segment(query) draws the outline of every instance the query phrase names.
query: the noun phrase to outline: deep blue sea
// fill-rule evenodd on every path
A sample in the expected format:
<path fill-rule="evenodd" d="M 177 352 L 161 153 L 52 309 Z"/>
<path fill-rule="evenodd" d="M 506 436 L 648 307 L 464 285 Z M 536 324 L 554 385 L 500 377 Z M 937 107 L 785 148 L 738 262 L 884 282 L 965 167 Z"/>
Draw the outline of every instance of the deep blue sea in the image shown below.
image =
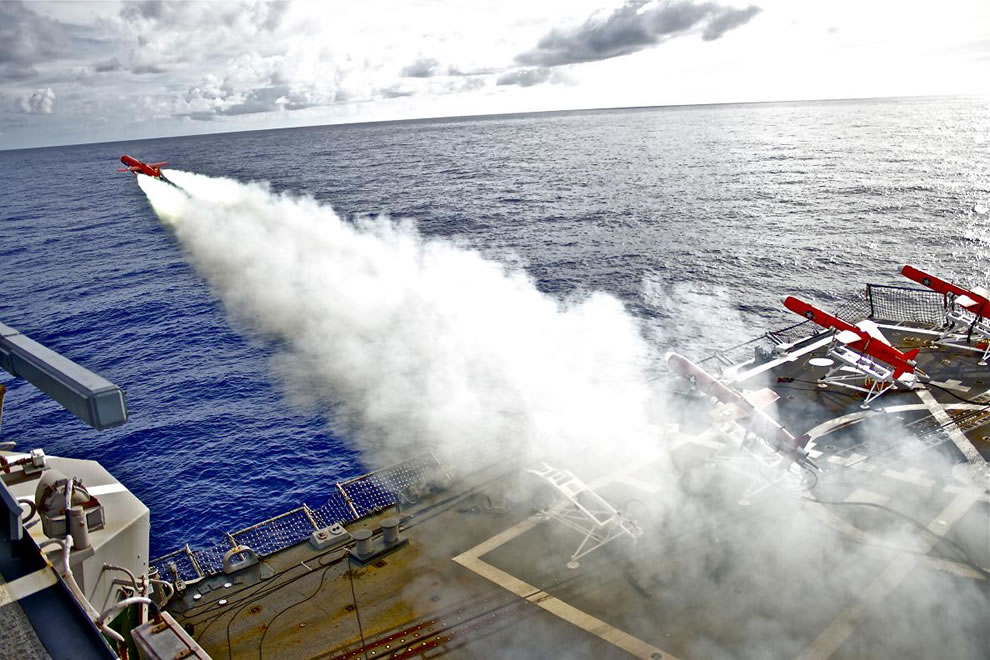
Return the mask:
<path fill-rule="evenodd" d="M 317 127 L 0 152 L 0 320 L 124 387 L 131 416 L 126 426 L 100 433 L 88 429 L 29 385 L 0 374 L 9 390 L 1 438 L 50 453 L 99 460 L 152 509 L 152 557 L 188 542 L 195 547 L 299 504 L 320 505 L 335 481 L 364 472 L 359 452 L 326 412 L 292 404 L 272 372 L 273 341 L 230 319 L 212 287 L 189 263 L 181 246 L 159 222 L 133 176 L 115 173 L 122 152 L 196 173 L 269 183 L 275 191 L 313 197 L 347 218 L 382 213 L 414 220 L 425 238 L 447 238 L 528 273 L 539 290 L 561 300 L 599 290 L 617 296 L 658 350 L 674 347 L 694 357 L 792 321 L 778 300 L 792 292 L 834 307 L 868 282 L 903 283 L 897 272 L 905 262 L 968 284 L 987 284 L 990 268 L 990 104 L 985 98 L 926 98 L 651 108 Z"/>

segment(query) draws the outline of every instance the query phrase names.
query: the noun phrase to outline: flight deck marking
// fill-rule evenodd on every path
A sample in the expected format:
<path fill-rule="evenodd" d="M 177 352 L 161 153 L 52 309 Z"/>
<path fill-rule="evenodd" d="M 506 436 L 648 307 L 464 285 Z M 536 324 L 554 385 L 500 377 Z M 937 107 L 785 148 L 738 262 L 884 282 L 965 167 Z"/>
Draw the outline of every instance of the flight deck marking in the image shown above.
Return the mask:
<path fill-rule="evenodd" d="M 990 494 L 989 494 L 971 486 L 960 486 L 952 484 L 948 484 L 943 489 L 944 492 L 955 494 L 959 494 L 967 492 L 972 494 L 975 499 L 984 503 L 990 504 Z"/>
<path fill-rule="evenodd" d="M 621 649 L 639 658 L 651 658 L 660 657 L 671 660 L 678 660 L 675 656 L 578 609 L 554 596 L 484 561 L 480 557 L 534 528 L 545 520 L 538 517 L 531 517 L 507 529 L 453 558 L 455 562 L 537 606 Z M 643 468 L 646 462 L 634 463 L 588 484 L 594 489 L 614 481 L 619 480 Z"/>
<path fill-rule="evenodd" d="M 811 439 L 806 448 L 810 451 L 817 443 L 820 438 L 838 429 L 861 421 L 866 418 L 882 414 L 891 414 L 915 411 L 927 409 L 934 414 L 930 407 L 925 404 L 900 404 L 882 408 L 882 412 L 873 410 L 857 411 L 825 421 L 807 432 Z M 945 410 L 982 410 L 986 408 L 985 404 L 954 403 L 939 407 Z"/>
<path fill-rule="evenodd" d="M 817 507 L 814 511 L 824 524 L 832 529 L 861 543 L 867 544 L 897 552 L 904 552 L 905 548 L 890 545 L 879 539 L 876 539 L 868 533 L 823 507 Z M 916 554 L 915 558 L 920 566 L 970 579 L 985 581 L 986 576 L 971 566 L 960 562 L 940 557 Z M 887 504 L 891 497 L 863 489 L 857 489 L 845 498 L 845 502 L 864 502 L 881 505 Z M 978 501 L 982 499 L 979 491 L 973 488 L 956 490 L 960 493 L 965 490 Z"/>
<path fill-rule="evenodd" d="M 972 388 L 968 386 L 963 386 L 962 381 L 954 379 L 943 381 L 936 381 L 932 380 L 928 382 L 931 384 L 937 386 L 943 389 L 959 391 L 964 393 L 969 392 Z"/>
<path fill-rule="evenodd" d="M 627 475 L 618 477 L 615 481 L 616 483 L 620 483 L 645 493 L 655 494 L 661 491 L 662 487 L 656 482 L 648 482 L 642 479 Z"/>
<path fill-rule="evenodd" d="M 931 488 L 937 482 L 924 476 L 925 472 L 918 468 L 907 468 L 904 472 L 898 472 L 891 469 L 884 470 L 882 475 L 926 488 Z"/>
<path fill-rule="evenodd" d="M 714 439 L 718 433 L 716 429 L 712 427 L 701 433 L 697 434 L 683 433 L 678 433 L 676 438 L 670 444 L 670 450 L 673 451 L 688 444 L 692 444 L 711 449 L 720 449 L 726 446 L 724 442 Z"/>
<path fill-rule="evenodd" d="M 914 554 L 901 554 L 888 563 L 886 569 L 864 589 L 862 596 L 858 602 L 843 609 L 835 620 L 799 655 L 797 660 L 816 660 L 828 658 L 846 641 L 859 625 L 869 609 L 894 591 L 909 574 L 918 562 Z M 969 510 L 976 501 L 972 491 L 967 491 L 956 496 L 933 520 L 926 528 L 932 533 L 921 542 L 922 552 L 928 552 Z"/>
<path fill-rule="evenodd" d="M 969 462 L 977 465 L 986 466 L 986 461 L 960 429 L 953 419 L 949 416 L 945 409 L 926 388 L 916 390 L 917 395 L 931 412 L 932 416 L 941 424 L 942 428 L 952 441 L 963 454 Z"/>
<path fill-rule="evenodd" d="M 864 489 L 857 488 L 844 499 L 848 502 L 862 502 L 880 505 L 885 505 L 891 500 L 890 496 L 885 495 Z"/>
<path fill-rule="evenodd" d="M 833 338 L 831 334 L 792 353 L 787 353 L 782 357 L 771 361 L 749 370 L 736 375 L 736 377 L 729 380 L 730 383 L 740 383 L 754 376 L 772 369 L 784 363 L 796 361 L 800 357 L 830 343 Z"/>
<path fill-rule="evenodd" d="M 874 472 L 875 466 L 865 462 L 868 457 L 865 455 L 853 452 L 847 456 L 833 455 L 829 455 L 826 460 L 830 463 L 845 467 L 852 468 L 866 472 Z"/>
<path fill-rule="evenodd" d="M 895 325 L 883 324 L 877 324 L 877 328 L 899 331 L 905 333 L 911 333 L 929 335 L 939 337 L 943 334 L 940 332 L 926 329 Z"/>

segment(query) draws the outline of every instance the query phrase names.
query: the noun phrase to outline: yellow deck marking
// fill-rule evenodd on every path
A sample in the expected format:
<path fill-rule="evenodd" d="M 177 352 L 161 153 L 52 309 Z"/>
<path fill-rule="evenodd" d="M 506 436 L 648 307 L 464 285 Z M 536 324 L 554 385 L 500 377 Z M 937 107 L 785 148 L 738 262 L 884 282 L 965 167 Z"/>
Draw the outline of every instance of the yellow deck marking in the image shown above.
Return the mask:
<path fill-rule="evenodd" d="M 666 660 L 678 660 L 675 656 L 576 608 L 479 558 L 537 526 L 544 520 L 538 517 L 531 517 L 507 529 L 453 558 L 455 562 L 535 605 L 619 648 L 637 657 L 646 659 L 660 657 Z M 646 462 L 637 462 L 593 482 L 592 487 L 597 488 L 613 480 L 622 478 L 643 468 Z"/>

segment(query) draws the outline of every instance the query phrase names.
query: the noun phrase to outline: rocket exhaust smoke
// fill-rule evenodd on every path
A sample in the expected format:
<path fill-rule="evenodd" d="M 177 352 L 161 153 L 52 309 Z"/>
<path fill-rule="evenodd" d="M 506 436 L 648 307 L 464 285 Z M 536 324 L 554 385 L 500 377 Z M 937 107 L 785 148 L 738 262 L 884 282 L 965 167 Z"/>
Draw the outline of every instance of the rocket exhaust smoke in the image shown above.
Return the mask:
<path fill-rule="evenodd" d="M 645 376 L 650 351 L 637 322 L 613 296 L 597 293 L 564 303 L 539 292 L 529 277 L 450 241 L 423 238 L 412 224 L 382 217 L 347 223 L 315 200 L 272 193 L 267 186 L 170 170 L 166 174 L 181 190 L 147 177 L 136 177 L 158 216 L 175 234 L 192 263 L 209 282 L 235 320 L 275 341 L 280 346 L 274 366 L 291 394 L 331 407 L 335 427 L 356 441 L 369 463 L 384 464 L 429 449 L 464 454 L 480 443 L 493 442 L 548 457 L 565 455 L 594 466 L 597 459 L 651 453 L 661 439 L 661 410 Z"/>
<path fill-rule="evenodd" d="M 985 568 L 952 550 L 929 527 L 983 497 L 966 489 L 951 491 L 884 476 L 919 464 L 907 459 L 913 435 L 900 415 L 873 414 L 845 433 L 891 450 L 867 470 L 830 468 L 812 492 L 767 479 L 759 464 L 709 460 L 722 447 L 706 401 L 668 398 L 647 380 L 655 357 L 639 323 L 614 297 L 599 293 L 563 301 L 540 293 L 528 276 L 452 241 L 423 238 L 412 224 L 381 218 L 348 222 L 312 199 L 276 194 L 264 186 L 167 170 L 177 188 L 144 176 L 136 177 L 154 209 L 236 322 L 276 344 L 274 370 L 291 396 L 329 408 L 335 430 L 347 436 L 372 467 L 403 460 L 428 449 L 438 450 L 446 467 L 498 444 L 535 468 L 541 459 L 575 474 L 640 525 L 643 537 L 613 555 L 602 551 L 583 559 L 587 591 L 562 591 L 593 599 L 600 595 L 636 630 L 660 631 L 662 626 L 686 632 L 679 657 L 728 658 L 816 657 L 817 644 L 840 644 L 859 628 L 868 629 L 889 656 L 913 655 L 922 625 L 930 628 L 932 657 L 981 657 L 972 652 L 985 638 Z M 558 598 L 558 575 L 576 575 L 564 563 L 576 544 L 572 528 L 547 524 L 538 529 L 539 551 L 524 553 L 530 583 Z M 697 316 L 656 330 L 661 339 L 687 326 L 702 340 L 710 328 L 723 334 L 741 319 L 719 294 L 664 288 L 660 279 L 645 288 L 656 304 L 678 297 L 719 318 L 720 328 Z M 449 560 L 447 552 L 482 528 L 501 528 L 500 518 L 479 508 L 462 540 L 456 527 L 443 532 L 448 543 L 421 544 L 421 558 Z M 536 480 L 505 482 L 500 474 L 493 495 L 518 498 L 504 507 L 524 516 L 544 499 Z M 402 597 L 412 603 L 443 589 L 453 604 L 471 598 L 456 579 L 444 583 L 412 581 Z M 928 567 L 947 562 L 977 579 L 937 581 Z M 532 641 L 522 633 L 511 647 L 516 656 L 529 657 Z M 672 420 L 685 425 L 672 446 L 667 446 L 665 430 Z M 929 452 L 927 463 L 947 462 L 935 473 L 950 474 L 949 457 Z M 755 477 L 770 486 L 745 495 Z M 831 440 L 824 431 L 813 438 L 824 447 Z"/>

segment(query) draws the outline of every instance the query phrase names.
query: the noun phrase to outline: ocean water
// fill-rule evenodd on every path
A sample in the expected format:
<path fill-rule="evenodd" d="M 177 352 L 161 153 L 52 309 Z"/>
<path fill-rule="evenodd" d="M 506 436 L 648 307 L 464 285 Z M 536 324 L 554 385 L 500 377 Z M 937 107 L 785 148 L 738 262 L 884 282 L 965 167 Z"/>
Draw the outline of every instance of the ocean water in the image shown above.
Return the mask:
<path fill-rule="evenodd" d="M 99 460 L 152 510 L 152 556 L 188 543 L 195 547 L 304 502 L 319 505 L 336 481 L 364 472 L 363 454 L 325 409 L 296 406 L 272 371 L 278 345 L 228 313 L 213 287 L 191 264 L 176 237 L 159 222 L 133 176 L 115 173 L 121 153 L 209 176 L 268 182 L 274 191 L 314 198 L 349 219 L 380 213 L 413 220 L 426 239 L 444 239 L 528 274 L 534 287 L 560 302 L 602 291 L 619 298 L 658 355 L 671 348 L 696 357 L 794 320 L 778 301 L 790 292 L 835 307 L 866 283 L 907 283 L 897 272 L 907 262 L 960 282 L 987 285 L 990 270 L 990 101 L 970 98 L 928 98 L 611 110 L 320 127 L 0 152 L 0 320 L 124 387 L 131 416 L 126 426 L 100 433 L 87 429 L 29 385 L 0 374 L 9 390 L 1 438 L 56 454 Z"/>

